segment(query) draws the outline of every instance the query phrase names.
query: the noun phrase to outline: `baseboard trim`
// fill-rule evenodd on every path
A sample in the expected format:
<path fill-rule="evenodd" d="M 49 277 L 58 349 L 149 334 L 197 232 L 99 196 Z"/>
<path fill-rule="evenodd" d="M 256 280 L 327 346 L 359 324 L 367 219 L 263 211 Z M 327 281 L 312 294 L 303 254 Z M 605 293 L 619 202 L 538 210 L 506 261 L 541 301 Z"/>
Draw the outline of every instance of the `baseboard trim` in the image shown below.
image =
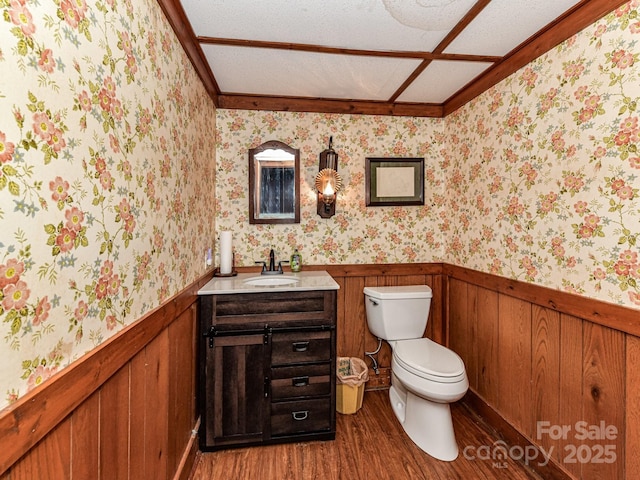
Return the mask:
<path fill-rule="evenodd" d="M 199 416 L 193 429 L 187 445 L 180 461 L 177 467 L 173 480 L 187 480 L 192 478 L 196 461 L 197 455 L 199 451 L 198 444 L 198 433 L 201 419 Z"/>

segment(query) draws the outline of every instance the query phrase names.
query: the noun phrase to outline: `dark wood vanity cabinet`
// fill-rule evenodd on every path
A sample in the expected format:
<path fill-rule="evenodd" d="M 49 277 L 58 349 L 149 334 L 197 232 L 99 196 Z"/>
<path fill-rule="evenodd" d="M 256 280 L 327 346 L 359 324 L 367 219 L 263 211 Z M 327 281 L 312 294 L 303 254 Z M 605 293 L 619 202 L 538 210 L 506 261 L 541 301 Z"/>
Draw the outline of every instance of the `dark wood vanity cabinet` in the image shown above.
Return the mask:
<path fill-rule="evenodd" d="M 203 451 L 229 447 L 306 440 L 329 440 L 335 437 L 336 290 L 331 290 L 201 295 L 199 309 L 199 402 L 201 418 L 200 435 L 200 447 Z"/>

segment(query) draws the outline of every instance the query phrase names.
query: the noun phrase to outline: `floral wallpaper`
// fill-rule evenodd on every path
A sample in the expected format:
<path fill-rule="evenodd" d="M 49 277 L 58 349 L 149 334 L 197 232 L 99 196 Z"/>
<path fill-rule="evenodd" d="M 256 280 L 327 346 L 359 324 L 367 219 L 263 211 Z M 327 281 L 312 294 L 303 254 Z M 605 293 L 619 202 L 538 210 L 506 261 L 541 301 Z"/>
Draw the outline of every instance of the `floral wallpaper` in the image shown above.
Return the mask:
<path fill-rule="evenodd" d="M 155 0 L 55 1 L 0 0 L 0 226 L 0 350 L 4 362 L 0 372 L 0 410 L 175 294 L 205 272 L 204 253 L 221 230 L 233 230 L 236 265 L 247 266 L 266 258 L 271 247 L 284 260 L 298 247 L 306 264 L 395 263 L 444 261 L 640 309 L 639 219 L 640 162 L 637 101 L 640 91 L 638 0 L 633 0 L 538 59 L 445 119 L 222 110 L 216 111 Z M 252 226 L 248 222 L 248 149 L 268 140 L 281 140 L 301 150 L 301 224 Z M 365 207 L 365 157 L 425 157 L 425 206 Z M 317 216 L 313 184 L 320 152 L 326 148 L 332 135 L 345 187 L 338 195 L 337 215 L 327 220 Z"/>
<path fill-rule="evenodd" d="M 441 232 L 450 219 L 442 211 L 446 201 L 443 186 L 443 173 L 447 160 L 439 153 L 445 146 L 444 121 L 440 119 L 377 116 L 245 111 L 218 109 L 217 114 L 218 139 L 216 173 L 216 230 L 232 230 L 236 266 L 251 266 L 256 261 L 268 259 L 269 249 L 274 248 L 277 260 L 287 260 L 297 247 L 306 264 L 399 263 L 440 261 L 444 250 Z M 278 140 L 300 150 L 301 176 L 301 220 L 299 224 L 270 225 L 249 225 L 248 220 L 248 149 L 270 140 Z M 408 208 L 394 207 L 365 207 L 365 161 L 366 157 L 423 157 L 425 161 L 425 205 Z M 319 154 L 327 148 L 330 135 L 338 157 L 338 171 L 342 177 L 344 186 L 337 196 L 336 215 L 329 219 L 320 218 L 316 213 L 317 203 L 314 185 L 319 163 Z"/>
<path fill-rule="evenodd" d="M 448 152 L 451 162 L 446 174 L 447 208 L 451 215 L 451 228 L 442 231 L 448 261 L 459 265 L 640 309 L 640 132 L 638 104 L 640 93 L 640 2 L 633 0 L 525 67 L 447 118 L 446 128 Z"/>
<path fill-rule="evenodd" d="M 284 260 L 298 247 L 306 264 L 393 263 L 442 261 L 640 309 L 640 265 L 638 239 L 640 232 L 640 173 L 638 107 L 640 88 L 640 21 L 637 0 L 633 0 L 541 57 L 444 119 L 385 117 L 218 110 L 216 222 L 219 230 L 233 230 L 237 265 L 247 266 L 266 258 L 271 247 Z M 303 168 L 301 224 L 262 226 L 248 224 L 247 150 L 267 140 L 280 140 L 300 149 Z M 425 207 L 365 207 L 365 160 L 366 156 L 425 157 Z M 338 194 L 336 217 L 322 220 L 317 214 L 313 183 L 318 167 L 318 154 L 326 147 L 331 134 L 339 157 L 339 169 L 347 188 Z"/>
<path fill-rule="evenodd" d="M 215 108 L 155 0 L 68 1 L 0 0 L 0 191 L 0 393 L 0 410 L 13 402 L 57 372 L 184 288 L 205 272 L 204 251 L 213 245 L 213 214 L 215 138 L 202 135 L 202 131 L 215 131 Z"/>

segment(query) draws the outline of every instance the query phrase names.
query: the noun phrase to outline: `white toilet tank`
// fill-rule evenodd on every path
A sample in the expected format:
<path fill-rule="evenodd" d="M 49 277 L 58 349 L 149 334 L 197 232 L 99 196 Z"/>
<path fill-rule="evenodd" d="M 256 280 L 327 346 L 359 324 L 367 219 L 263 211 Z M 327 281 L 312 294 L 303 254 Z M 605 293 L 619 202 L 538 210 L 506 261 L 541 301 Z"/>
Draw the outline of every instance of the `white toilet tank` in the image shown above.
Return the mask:
<path fill-rule="evenodd" d="M 431 287 L 425 285 L 364 287 L 367 321 L 370 332 L 377 337 L 388 341 L 418 338 L 423 336 L 427 323 L 432 295 Z"/>

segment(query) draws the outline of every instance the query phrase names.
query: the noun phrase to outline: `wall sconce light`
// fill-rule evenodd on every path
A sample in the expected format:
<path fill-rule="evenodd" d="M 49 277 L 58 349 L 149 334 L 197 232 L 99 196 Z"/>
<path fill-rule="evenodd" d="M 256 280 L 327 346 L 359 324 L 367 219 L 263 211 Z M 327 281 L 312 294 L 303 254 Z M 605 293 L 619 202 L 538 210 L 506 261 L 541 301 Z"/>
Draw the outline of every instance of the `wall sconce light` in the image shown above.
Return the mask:
<path fill-rule="evenodd" d="M 342 188 L 342 179 L 337 170 L 338 154 L 332 149 L 332 137 L 329 138 L 329 148 L 320 153 L 319 172 L 316 176 L 315 181 L 315 187 L 317 191 L 317 213 L 322 218 L 331 218 L 335 213 L 335 207 L 336 195 Z"/>

